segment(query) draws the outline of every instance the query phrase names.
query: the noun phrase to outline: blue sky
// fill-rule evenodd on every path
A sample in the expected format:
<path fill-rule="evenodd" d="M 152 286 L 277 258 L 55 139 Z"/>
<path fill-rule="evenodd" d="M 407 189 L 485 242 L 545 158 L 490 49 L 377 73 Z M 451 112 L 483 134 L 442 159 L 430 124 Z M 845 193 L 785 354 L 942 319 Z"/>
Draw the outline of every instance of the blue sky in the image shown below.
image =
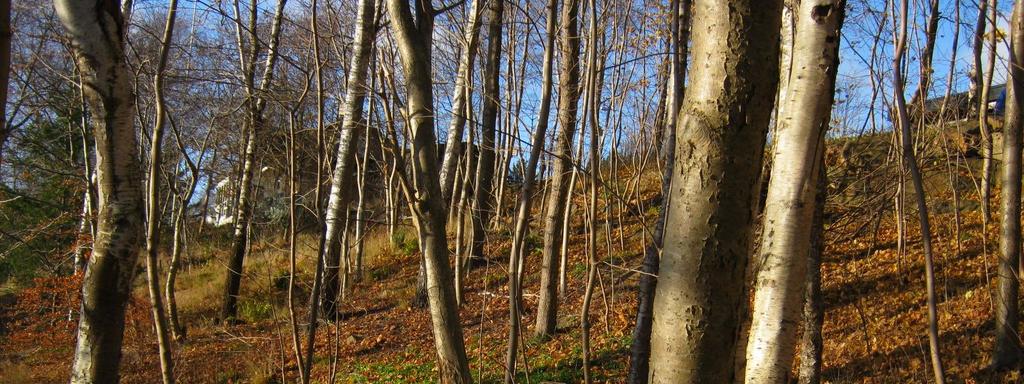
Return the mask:
<path fill-rule="evenodd" d="M 879 13 L 885 9 L 885 0 L 851 0 L 848 5 L 847 19 L 844 27 L 837 101 L 844 102 L 849 105 L 837 105 L 837 112 L 845 112 L 849 115 L 845 134 L 854 133 L 862 127 L 870 127 L 871 82 L 869 64 L 872 46 L 880 18 Z M 966 91 L 969 86 L 969 72 L 973 64 L 973 36 L 977 18 L 977 0 L 961 0 L 959 38 L 956 48 L 952 46 L 955 32 L 955 0 L 941 0 L 939 26 L 933 62 L 933 79 L 929 97 L 941 97 L 946 91 L 951 62 L 955 49 L 956 59 L 952 86 L 954 93 Z M 919 53 L 924 42 L 924 25 L 928 15 L 927 0 L 911 0 L 910 13 L 909 51 L 907 58 L 907 97 L 917 87 L 920 71 Z M 879 110 L 880 103 L 891 98 L 892 19 L 887 17 L 877 50 L 878 73 L 875 79 L 880 80 L 883 91 L 876 100 L 876 127 L 884 131 L 888 125 L 883 108 Z M 996 50 L 997 56 L 993 84 L 1005 83 L 1006 76 L 1007 41 L 1000 40 Z M 1008 33 L 1008 17 L 1013 5 L 1011 1 L 1003 0 L 997 6 L 999 13 L 997 27 L 1001 33 Z M 986 63 L 989 50 L 986 46 L 982 62 Z"/>

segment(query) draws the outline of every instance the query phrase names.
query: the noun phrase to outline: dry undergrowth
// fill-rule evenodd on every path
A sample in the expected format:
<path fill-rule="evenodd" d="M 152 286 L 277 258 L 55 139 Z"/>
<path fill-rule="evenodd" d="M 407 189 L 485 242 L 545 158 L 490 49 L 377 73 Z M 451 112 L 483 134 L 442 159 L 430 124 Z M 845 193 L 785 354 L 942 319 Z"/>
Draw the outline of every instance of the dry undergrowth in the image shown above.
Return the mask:
<path fill-rule="evenodd" d="M 886 383 L 927 382 L 930 377 L 927 350 L 923 261 L 912 211 L 907 219 L 910 238 L 905 253 L 897 252 L 896 229 L 891 216 L 881 220 L 877 237 L 869 230 L 855 237 L 843 230 L 864 227 L 852 224 L 829 232 L 823 268 L 823 286 L 826 303 L 824 378 L 831 383 Z M 282 284 L 287 274 L 287 248 L 281 239 L 256 243 L 248 261 L 240 312 L 245 324 L 227 329 L 213 323 L 221 288 L 223 251 L 208 246 L 180 275 L 178 297 L 184 323 L 188 326 L 188 341 L 175 346 L 176 372 L 181 383 L 270 383 L 294 380 L 297 374 L 287 323 L 286 296 Z M 343 305 L 343 321 L 319 328 L 314 376 L 321 383 L 333 376 L 337 382 L 430 382 L 433 377 L 433 350 L 427 312 L 409 307 L 418 257 L 391 246 L 384 231 L 377 227 L 368 240 L 366 278 L 352 286 Z M 997 224 L 987 227 L 987 243 L 982 242 L 979 214 L 963 212 L 959 252 L 955 240 L 952 212 L 933 213 L 940 307 L 942 354 L 951 382 L 1015 381 L 1016 374 L 997 379 L 984 371 L 992 338 L 991 316 Z M 77 277 L 40 279 L 17 294 L 15 304 L 0 309 L 0 383 L 56 383 L 66 381 L 74 339 Z M 594 364 L 599 382 L 621 382 L 626 371 L 628 345 L 635 303 L 636 276 L 627 270 L 639 265 L 644 236 L 643 221 L 638 215 L 626 215 L 621 224 L 612 217 L 610 251 L 602 247 L 602 258 L 606 263 L 594 307 Z M 473 372 L 482 374 L 482 382 L 500 381 L 507 328 L 507 291 L 504 267 L 508 249 L 507 233 L 494 233 L 489 248 L 496 262 L 470 271 L 461 315 Z M 569 271 L 570 287 L 562 307 L 564 331 L 549 341 L 529 340 L 521 369 L 529 368 L 531 382 L 547 380 L 574 382 L 581 380 L 578 322 L 584 272 L 583 233 L 573 233 Z M 130 306 L 123 360 L 124 383 L 158 383 L 159 377 L 145 291 L 140 288 Z M 524 310 L 524 334 L 529 335 L 537 299 L 539 252 L 528 255 Z M 313 237 L 301 237 L 298 300 L 304 307 L 312 273 Z M 638 209 L 651 221 L 655 210 L 645 207 Z M 653 187 L 640 197 L 653 202 Z M 300 307 L 299 324 L 305 324 L 306 311 Z M 932 204 L 949 196 L 932 196 Z M 603 226 L 600 244 L 606 244 Z"/>

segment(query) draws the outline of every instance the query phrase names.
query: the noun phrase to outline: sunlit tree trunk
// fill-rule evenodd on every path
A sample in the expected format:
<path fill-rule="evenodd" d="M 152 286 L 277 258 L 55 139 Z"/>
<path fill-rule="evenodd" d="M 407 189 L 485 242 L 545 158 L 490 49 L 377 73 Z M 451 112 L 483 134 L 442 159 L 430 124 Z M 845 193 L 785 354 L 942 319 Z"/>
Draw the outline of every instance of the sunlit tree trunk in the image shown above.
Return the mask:
<path fill-rule="evenodd" d="M 326 225 L 320 212 L 320 206 L 322 195 L 322 168 L 324 152 L 324 96 L 322 70 L 319 47 L 318 0 L 313 0 L 310 5 L 310 38 L 313 61 L 314 83 L 316 87 L 314 116 L 316 131 L 316 150 L 315 154 L 316 164 L 315 181 L 312 208 L 316 215 L 316 220 L 322 232 L 320 239 L 309 301 L 304 364 L 300 366 L 300 380 L 302 384 L 308 384 L 311 379 L 311 372 L 314 364 L 315 342 L 321 308 L 321 294 L 325 289 L 325 271 L 330 270 L 337 272 L 336 261 L 334 269 L 327 266 L 328 258 L 348 251 L 344 240 L 342 240 L 341 251 L 334 254 L 325 252 L 330 244 L 325 244 L 326 238 L 325 233 Z M 307 95 L 308 88 L 305 88 L 299 101 L 291 112 L 290 125 L 295 120 L 303 98 Z M 349 165 L 347 177 L 351 174 L 351 155 L 346 158 L 338 157 L 336 166 Z M 332 310 L 325 317 L 334 318 L 333 301 L 337 293 L 333 291 L 334 295 L 326 295 L 322 297 L 331 297 Z M 342 227 L 343 239 L 347 236 L 348 214 Z M 294 166 L 294 146 L 290 153 L 290 168 Z M 294 183 L 294 167 L 289 171 Z M 343 124 L 352 120 L 342 116 Z M 344 290 L 345 280 L 341 281 L 341 290 Z M 295 194 L 294 187 L 290 187 L 290 193 Z M 290 212 L 290 218 L 294 221 L 294 213 Z M 294 225 L 290 225 L 291 230 L 295 230 Z M 290 145 L 295 146 L 293 138 Z M 345 142 L 339 140 L 339 146 Z"/>
<path fill-rule="evenodd" d="M 160 289 L 160 275 L 158 258 L 160 245 L 159 224 L 161 220 L 160 199 L 160 187 L 162 156 L 162 146 L 167 115 L 166 104 L 163 94 L 164 79 L 177 11 L 177 0 L 170 0 L 154 80 L 154 92 L 156 105 L 155 122 L 152 132 L 147 189 L 146 262 L 147 280 L 155 331 L 157 339 L 162 380 L 164 384 L 174 383 L 173 364 L 171 353 L 171 344 L 169 338 L 168 321 Z"/>
<path fill-rule="evenodd" d="M 364 276 L 365 231 L 367 227 L 366 223 L 367 183 L 367 174 L 370 158 L 371 131 L 367 131 L 366 137 L 364 139 L 364 146 L 361 160 L 357 163 L 357 192 L 356 213 L 354 225 L 355 249 L 355 262 L 354 275 L 357 282 L 362 280 Z M 370 114 L 372 115 L 372 105 Z"/>
<path fill-rule="evenodd" d="M 366 128 L 366 120 L 363 116 L 363 107 L 365 103 L 368 72 L 371 52 L 373 47 L 376 31 L 374 24 L 375 10 L 375 0 L 360 0 L 358 6 L 357 25 L 352 58 L 348 75 L 348 88 L 342 108 L 343 124 L 339 134 L 335 166 L 333 172 L 325 217 L 324 242 L 320 257 L 327 261 L 325 272 L 322 311 L 330 319 L 334 319 L 338 310 L 336 301 L 340 288 L 339 271 L 341 250 L 337 249 L 339 241 L 339 235 L 344 229 L 344 215 L 351 199 L 351 185 L 354 178 L 355 160 L 358 143 Z"/>
<path fill-rule="evenodd" d="M 904 93 L 905 81 L 902 77 L 902 70 L 892 70 L 895 103 L 900 131 L 902 156 L 907 166 L 915 192 L 925 261 L 927 300 L 929 350 L 935 382 L 939 384 L 944 383 L 944 371 L 941 359 L 939 343 L 938 318 L 930 224 L 922 177 L 914 152 L 913 145 L 912 129 Z M 907 45 L 908 0 L 899 0 L 899 10 L 898 29 L 895 33 L 893 68 L 902 68 Z"/>
<path fill-rule="evenodd" d="M 253 182 L 259 133 L 265 121 L 264 111 L 267 102 L 262 92 L 270 88 L 278 55 L 278 45 L 284 11 L 287 0 L 278 0 L 271 28 L 270 40 L 267 51 L 266 62 L 258 89 L 254 83 L 255 63 L 259 56 L 258 40 L 255 27 L 258 10 L 254 0 L 250 9 L 251 17 L 249 26 L 251 54 L 246 61 L 242 41 L 242 25 L 237 25 L 241 67 L 246 68 L 246 78 L 245 91 L 248 98 L 247 105 L 248 121 L 245 128 L 245 148 L 243 154 L 241 175 L 238 189 L 238 201 L 234 219 L 232 243 L 227 268 L 220 320 L 229 323 L 236 322 L 237 304 L 242 276 L 244 259 L 248 250 L 248 235 L 252 212 L 252 204 Z"/>
<path fill-rule="evenodd" d="M 480 20 L 482 16 L 481 2 L 486 0 L 471 0 L 469 11 L 470 18 L 466 25 L 464 39 L 465 45 L 460 57 L 455 81 L 454 94 L 452 105 L 451 120 L 448 131 L 447 142 L 443 157 L 440 177 L 443 196 L 447 202 L 451 198 L 455 181 L 454 172 L 458 163 L 464 130 L 467 118 L 467 108 L 471 108 L 469 90 L 472 86 L 473 70 L 479 39 Z"/>
<path fill-rule="evenodd" d="M 590 310 L 593 299 L 594 288 L 599 277 L 597 249 L 598 244 L 597 209 L 598 188 L 601 169 L 600 147 L 601 143 L 601 128 L 598 124 L 600 90 L 603 79 L 603 63 L 598 63 L 597 59 L 599 47 L 599 41 L 603 39 L 603 33 L 599 36 L 597 24 L 597 0 L 588 0 L 589 15 L 588 19 L 587 64 L 587 75 L 584 115 L 590 126 L 589 165 L 589 170 L 585 183 L 589 185 L 589 196 L 586 209 L 587 235 L 586 255 L 587 259 L 587 277 L 584 290 L 582 307 L 580 311 L 580 326 L 584 383 L 589 384 L 594 383 L 590 368 L 591 360 L 591 331 Z M 562 252 L 568 251 L 563 248 Z"/>
<path fill-rule="evenodd" d="M 87 114 L 82 114 L 79 131 L 81 135 L 83 180 L 84 185 L 82 195 L 82 209 L 80 217 L 77 243 L 74 254 L 74 267 L 76 273 L 84 271 L 87 261 L 86 249 L 90 247 L 96 233 L 95 217 L 96 205 L 96 179 L 93 164 L 94 148 L 89 144 L 90 130 Z M 83 111 L 88 107 L 83 90 L 78 94 L 78 102 Z M 84 90 L 84 86 L 79 83 L 79 89 Z"/>
<path fill-rule="evenodd" d="M 190 153 L 183 143 L 183 139 L 179 132 L 175 130 L 177 146 L 189 172 L 188 184 L 176 197 L 176 205 L 173 215 L 172 243 L 171 258 L 167 272 L 167 278 L 164 289 L 164 293 L 167 303 L 169 326 L 172 337 L 178 341 L 183 341 L 186 336 L 186 330 L 180 320 L 178 315 L 175 284 L 181 263 L 180 259 L 184 248 L 186 216 L 189 204 L 193 197 L 200 178 L 199 167 L 206 152 L 210 134 L 208 133 L 199 151 L 199 161 L 192 161 L 189 157 Z M 205 221 L 205 216 L 201 215 L 198 220 Z"/>
<path fill-rule="evenodd" d="M 547 7 L 547 24 L 543 62 L 540 107 L 536 127 L 532 137 L 530 154 L 525 170 L 523 184 L 520 189 L 514 226 L 509 265 L 510 318 L 509 339 L 507 354 L 505 383 L 512 383 L 516 370 L 519 336 L 522 332 L 521 327 L 521 291 L 519 273 L 524 256 L 523 248 L 526 235 L 529 229 L 529 218 L 537 168 L 545 143 L 552 100 L 553 63 L 558 12 L 558 0 L 549 0 Z"/>
<path fill-rule="evenodd" d="M 488 1 L 487 25 L 488 29 L 488 40 L 483 77 L 484 84 L 482 96 L 481 130 L 479 155 L 474 183 L 472 206 L 472 257 L 485 259 L 484 251 L 487 223 L 496 203 L 492 193 L 495 170 L 497 121 L 500 105 L 500 91 L 499 87 L 502 46 L 502 23 L 504 11 L 504 1 Z"/>
<path fill-rule="evenodd" d="M 295 298 L 296 291 L 297 249 L 296 237 L 297 233 L 296 208 L 297 183 L 295 153 L 296 120 L 295 113 L 290 113 L 288 121 L 288 130 L 286 150 L 288 159 L 288 215 L 289 219 L 287 232 L 288 244 L 288 258 L 289 262 L 286 303 L 287 307 L 289 331 L 292 343 L 292 351 L 295 357 L 300 382 L 305 383 L 309 381 L 306 366 L 310 363 L 303 357 L 302 346 L 299 336 Z"/>
<path fill-rule="evenodd" d="M 746 301 L 744 278 L 749 256 L 765 138 L 778 82 L 778 44 L 781 19 L 781 1 L 730 1 L 695 0 L 691 30 L 694 57 L 683 106 L 677 118 L 675 163 L 657 291 L 655 296 L 650 377 L 651 383 L 725 383 L 737 380 L 733 357 L 736 353 L 743 305 Z"/>
<path fill-rule="evenodd" d="M 486 4 L 486 0 L 472 0 L 469 12 L 470 18 L 467 22 L 463 39 L 466 44 L 460 56 L 455 82 L 450 121 L 447 136 L 447 140 L 440 170 L 440 178 L 443 200 L 447 202 L 458 203 L 452 201 L 454 196 L 458 196 L 454 190 L 457 183 L 455 172 L 460 161 L 460 153 L 465 149 L 462 142 L 466 124 L 472 113 L 473 68 L 479 45 L 479 30 L 484 8 L 479 5 Z M 413 306 L 419 308 L 425 307 L 427 301 L 425 264 L 421 263 L 417 277 L 416 292 L 412 301 Z M 472 140 L 468 140 L 467 147 L 472 147 Z M 458 280 L 462 277 L 459 270 Z M 474 130 L 471 125 L 470 131 Z"/>
<path fill-rule="evenodd" d="M 790 376 L 804 296 L 807 261 L 809 253 L 816 193 L 819 162 L 824 149 L 824 136 L 829 126 L 838 64 L 839 36 L 845 8 L 845 1 L 805 1 L 797 1 L 794 13 L 796 21 L 790 80 L 781 104 L 786 105 L 776 128 L 773 160 L 764 215 L 760 255 L 755 265 L 757 271 L 751 328 L 747 342 L 745 382 L 750 383 L 787 383 Z"/>
<path fill-rule="evenodd" d="M 818 167 L 817 191 L 811 229 L 810 249 L 807 261 L 807 277 L 805 286 L 803 312 L 803 330 L 800 342 L 800 350 L 798 370 L 798 383 L 803 384 L 819 384 L 821 380 L 822 354 L 823 347 L 822 330 L 824 319 L 824 304 L 821 288 L 821 259 L 824 252 L 824 213 L 828 186 L 824 152 L 819 152 L 818 162 L 822 165 Z"/>
<path fill-rule="evenodd" d="M 556 135 L 552 171 L 549 184 L 550 191 L 545 214 L 544 242 L 542 252 L 541 282 L 535 330 L 537 337 L 551 337 L 556 330 L 558 311 L 558 286 L 559 264 L 564 222 L 564 213 L 567 203 L 569 184 L 567 179 L 571 170 L 571 147 L 576 126 L 577 104 L 580 94 L 580 73 L 579 64 L 580 48 L 578 26 L 579 0 L 565 0 L 561 6 L 560 46 L 558 116 L 559 131 Z"/>
<path fill-rule="evenodd" d="M 131 297 L 132 284 L 143 233 L 143 198 L 137 136 L 133 122 L 135 117 L 135 99 L 132 91 L 133 77 L 126 64 L 124 47 L 127 28 L 118 2 L 109 0 L 83 1 L 56 0 L 54 4 L 58 17 L 67 30 L 82 77 L 85 95 L 90 111 L 95 134 L 98 207 L 96 236 L 92 255 L 89 259 L 83 279 L 77 338 L 71 371 L 70 383 L 118 383 L 127 300 Z"/>
<path fill-rule="evenodd" d="M 995 27 L 992 32 L 992 42 L 988 57 L 988 70 L 986 74 L 982 61 L 982 52 L 985 44 L 984 40 L 987 22 L 987 12 L 991 9 L 994 21 L 996 12 L 996 0 L 978 0 L 978 17 L 974 39 L 974 75 L 971 83 L 979 127 L 981 135 L 981 154 L 983 158 L 981 181 L 981 208 L 984 227 L 991 221 L 990 206 L 993 170 L 992 158 L 993 154 L 993 143 L 991 131 L 987 116 L 988 97 L 994 71 L 995 55 Z"/>
<path fill-rule="evenodd" d="M 999 287 L 995 307 L 995 341 L 992 359 L 992 367 L 998 370 L 1016 367 L 1022 359 L 1019 331 L 1019 318 L 1018 301 L 1019 283 L 1017 274 L 1021 249 L 1021 140 L 1023 120 L 1021 108 L 1024 101 L 1024 71 L 1021 67 L 1024 49 L 1024 6 L 1021 2 L 1016 2 L 1011 19 L 1011 44 L 1009 65 L 1010 77 L 1007 87 L 1003 134 L 1002 193 L 1002 207 L 1000 253 L 998 272 Z"/>
<path fill-rule="evenodd" d="M 661 182 L 662 204 L 652 236 L 651 243 L 645 247 L 641 274 L 639 280 L 636 321 L 632 334 L 628 380 L 632 384 L 642 384 L 647 382 L 649 374 L 649 362 L 651 350 L 651 337 L 653 317 L 653 307 L 662 246 L 673 172 L 675 147 L 675 122 L 682 103 L 690 25 L 691 0 L 674 0 L 671 4 L 673 10 L 669 43 L 672 48 L 669 73 L 671 87 L 667 87 L 665 97 L 666 108 L 665 113 L 671 118 L 663 119 L 660 137 L 663 141 L 654 143 L 660 145 L 663 165 Z"/>
<path fill-rule="evenodd" d="M 446 205 L 441 195 L 434 129 L 433 89 L 431 48 L 435 11 L 430 0 L 417 1 L 413 10 L 407 0 L 388 0 L 387 6 L 402 62 L 406 81 L 408 119 L 412 134 L 412 155 L 411 168 L 413 177 L 409 203 L 426 267 L 427 287 L 434 340 L 438 358 L 437 364 L 440 381 L 444 384 L 459 384 L 472 382 L 467 360 L 449 263 L 446 233 Z"/>

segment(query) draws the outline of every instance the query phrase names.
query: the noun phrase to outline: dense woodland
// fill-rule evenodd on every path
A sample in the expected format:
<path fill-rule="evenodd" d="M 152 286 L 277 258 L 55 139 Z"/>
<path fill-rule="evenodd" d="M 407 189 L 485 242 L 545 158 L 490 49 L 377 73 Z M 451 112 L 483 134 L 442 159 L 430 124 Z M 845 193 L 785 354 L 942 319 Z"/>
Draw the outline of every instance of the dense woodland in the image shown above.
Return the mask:
<path fill-rule="evenodd" d="M 1024 4 L 1002 0 L 60 0 L 42 2 L 0 0 L 0 383 L 473 383 L 793 383 L 1018 382 L 1024 379 L 1020 316 L 1022 144 L 1024 120 Z"/>

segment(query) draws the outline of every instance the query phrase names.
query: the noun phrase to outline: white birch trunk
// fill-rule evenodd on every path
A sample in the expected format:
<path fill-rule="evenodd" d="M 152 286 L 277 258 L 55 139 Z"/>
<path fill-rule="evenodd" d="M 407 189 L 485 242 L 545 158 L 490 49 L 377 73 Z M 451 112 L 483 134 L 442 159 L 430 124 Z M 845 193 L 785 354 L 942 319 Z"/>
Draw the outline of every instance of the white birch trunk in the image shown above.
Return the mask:
<path fill-rule="evenodd" d="M 791 72 L 785 94 L 780 106 L 784 111 L 777 124 L 776 141 L 765 209 L 761 253 L 756 265 L 757 269 L 752 320 L 746 351 L 746 383 L 785 383 L 789 380 L 804 296 L 807 262 L 810 249 L 812 216 L 814 212 L 820 152 L 824 151 L 824 136 L 829 126 L 838 62 L 839 33 L 844 14 L 844 0 L 827 1 L 800 1 L 794 10 L 796 21 Z"/>
<path fill-rule="evenodd" d="M 129 299 L 143 232 L 143 204 L 138 142 L 134 125 L 135 99 L 132 92 L 133 76 L 126 63 L 124 50 L 127 27 L 118 2 L 108 0 L 86 1 L 57 0 L 54 5 L 58 16 L 66 28 L 74 49 L 73 53 L 81 71 L 84 95 L 92 115 L 95 134 L 98 209 L 97 216 L 97 231 L 92 255 L 88 261 L 82 285 L 82 297 L 76 343 L 71 372 L 70 383 L 115 383 L 119 381 L 119 367 L 123 337 L 125 308 Z"/>

